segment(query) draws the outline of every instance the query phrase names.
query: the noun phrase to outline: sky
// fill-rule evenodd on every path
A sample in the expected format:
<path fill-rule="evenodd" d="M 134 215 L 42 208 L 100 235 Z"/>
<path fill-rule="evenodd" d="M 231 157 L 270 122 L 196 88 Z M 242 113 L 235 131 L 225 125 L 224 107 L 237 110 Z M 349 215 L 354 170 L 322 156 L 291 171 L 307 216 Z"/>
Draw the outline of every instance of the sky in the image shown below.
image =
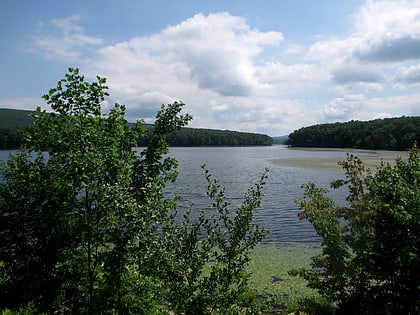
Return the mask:
<path fill-rule="evenodd" d="M 110 95 L 103 105 L 104 112 L 116 103 L 125 104 L 127 108 L 126 118 L 130 121 L 141 119 L 152 123 L 160 105 L 180 101 L 185 103 L 184 112 L 193 115 L 190 127 L 222 129 L 262 133 L 272 136 L 286 135 L 302 127 L 316 124 L 406 116 L 420 116 L 420 0 L 351 0 L 347 1 L 325 0 L 229 0 L 100 0 L 44 1 L 22 0 L 0 0 L 0 108 L 34 109 L 38 106 L 49 111 L 42 98 L 67 72 L 69 67 L 78 68 L 88 81 L 95 81 L 97 76 L 106 77 Z"/>

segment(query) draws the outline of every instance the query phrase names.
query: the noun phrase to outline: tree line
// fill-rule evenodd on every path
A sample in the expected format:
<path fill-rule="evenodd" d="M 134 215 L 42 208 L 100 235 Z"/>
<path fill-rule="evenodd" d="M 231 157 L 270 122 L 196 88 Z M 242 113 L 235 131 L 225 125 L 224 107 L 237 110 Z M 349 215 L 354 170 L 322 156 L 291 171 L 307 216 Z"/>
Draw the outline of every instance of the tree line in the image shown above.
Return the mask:
<path fill-rule="evenodd" d="M 13 149 L 21 147 L 23 139 L 22 133 L 22 129 L 17 127 L 11 127 L 0 127 L 0 149 Z"/>
<path fill-rule="evenodd" d="M 269 146 L 273 144 L 273 139 L 267 135 L 226 130 L 205 129 L 195 128 L 182 128 L 175 133 L 167 136 L 167 140 L 170 146 L 183 146 L 187 147 L 192 146 Z M 151 126 L 147 136 L 139 139 L 139 146 L 145 146 L 149 143 L 150 137 L 153 131 L 153 126 Z"/>
<path fill-rule="evenodd" d="M 251 133 L 226 130 L 205 129 L 197 128 L 186 128 L 184 127 L 172 134 L 167 136 L 167 140 L 170 146 L 183 146 L 187 147 L 194 146 L 269 146 L 273 144 L 273 139 L 267 135 L 263 134 Z M 7 109 L 0 109 L 0 149 L 15 149 L 21 147 L 23 140 L 22 130 L 28 126 L 33 125 L 33 120 L 31 117 L 31 111 L 27 111 Z M 139 136 L 136 146 L 143 147 L 147 146 L 151 139 L 153 132 L 153 125 L 147 124 L 144 125 L 148 132 L 140 138 Z M 134 126 L 135 124 L 129 122 L 128 126 Z"/>
<path fill-rule="evenodd" d="M 405 150 L 411 147 L 416 140 L 419 144 L 420 136 L 420 117 L 401 117 L 395 118 L 378 119 L 369 121 L 351 121 L 342 123 L 320 124 L 301 128 L 291 133 L 286 144 L 299 147 L 326 147 L 349 148 L 372 149 Z"/>
<path fill-rule="evenodd" d="M 31 111 L 10 109 L 6 109 L 0 108 L 0 149 L 17 148 L 21 146 L 23 138 L 21 133 L 22 129 L 32 124 L 34 119 L 29 115 L 33 112 Z"/>

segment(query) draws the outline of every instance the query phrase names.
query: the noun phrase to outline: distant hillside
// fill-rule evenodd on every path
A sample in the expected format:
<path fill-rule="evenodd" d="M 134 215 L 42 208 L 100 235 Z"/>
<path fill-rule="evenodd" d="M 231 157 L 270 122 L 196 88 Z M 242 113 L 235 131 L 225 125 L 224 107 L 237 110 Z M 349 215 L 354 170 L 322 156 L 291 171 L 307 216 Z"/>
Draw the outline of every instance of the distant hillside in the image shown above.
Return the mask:
<path fill-rule="evenodd" d="M 9 149 L 20 147 L 22 143 L 22 136 L 20 132 L 23 128 L 32 124 L 33 120 L 29 115 L 31 111 L 22 110 L 6 109 L 0 109 L 0 149 Z"/>
<path fill-rule="evenodd" d="M 273 139 L 267 135 L 262 134 L 242 132 L 227 130 L 204 129 L 200 128 L 183 128 L 174 134 L 167 137 L 167 140 L 170 146 L 186 146 L 190 147 L 192 146 L 196 147 L 203 146 L 271 146 L 273 143 Z M 150 138 L 147 136 L 139 140 L 139 146 L 146 146 Z M 151 132 L 151 131 L 153 127 L 149 130 L 149 137 Z"/>
<path fill-rule="evenodd" d="M 343 123 L 321 124 L 302 128 L 291 133 L 287 142 L 288 145 L 299 147 L 323 147 L 346 148 L 376 149 L 403 150 L 412 147 L 414 141 L 420 142 L 420 117 L 407 117 L 379 119 L 368 121 L 352 121 Z"/>
<path fill-rule="evenodd" d="M 6 127 L 23 128 L 31 124 L 32 124 L 33 120 L 29 115 L 33 111 L 24 110 L 8 109 L 0 108 L 0 127 L 2 128 Z"/>
<path fill-rule="evenodd" d="M 168 136 L 168 141 L 171 146 L 267 146 L 272 145 L 273 139 L 267 135 L 261 134 L 241 132 L 226 130 L 203 129 L 195 128 L 182 128 L 180 131 L 173 135 Z M 13 148 L 17 148 L 21 146 L 22 142 L 22 137 L 19 131 L 32 124 L 33 120 L 29 115 L 32 111 L 28 111 L 9 109 L 0 109 L 0 149 Z M 138 146 L 146 146 L 149 142 L 152 125 L 146 124 L 145 127 L 149 129 L 148 135 L 139 139 Z"/>

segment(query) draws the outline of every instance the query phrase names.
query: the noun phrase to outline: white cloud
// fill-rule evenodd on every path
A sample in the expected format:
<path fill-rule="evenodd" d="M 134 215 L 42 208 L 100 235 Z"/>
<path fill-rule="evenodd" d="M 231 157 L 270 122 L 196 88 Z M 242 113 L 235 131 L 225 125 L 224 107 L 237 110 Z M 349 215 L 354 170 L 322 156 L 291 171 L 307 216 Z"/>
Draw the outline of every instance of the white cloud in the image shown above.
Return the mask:
<path fill-rule="evenodd" d="M 403 88 L 411 86 L 420 85 L 420 63 L 413 65 L 407 67 L 407 66 L 400 67 L 396 72 L 395 80 L 397 84 L 398 87 L 402 87 Z"/>
<path fill-rule="evenodd" d="M 420 92 L 409 94 L 402 94 L 394 96 L 388 97 L 377 97 L 369 99 L 365 104 L 364 110 L 368 112 L 375 113 L 386 113 L 392 116 L 420 116 Z"/>
<path fill-rule="evenodd" d="M 375 38 L 379 41 L 384 38 L 400 38 L 404 37 L 408 34 L 418 37 L 420 24 L 419 16 L 420 12 L 420 0 L 367 0 L 355 16 L 355 33 L 360 36 L 367 38 Z"/>
<path fill-rule="evenodd" d="M 385 118 L 399 116 L 416 116 L 420 115 L 420 93 L 414 93 L 416 94 L 400 95 L 389 97 L 377 97 L 369 98 L 363 94 L 350 94 L 334 99 L 324 106 L 324 114 L 327 121 L 367 120 L 379 118 Z"/>
<path fill-rule="evenodd" d="M 170 90 L 169 84 L 175 85 L 181 80 L 185 83 L 193 84 L 200 89 L 207 89 L 223 96 L 249 96 L 252 92 L 254 81 L 254 59 L 262 50 L 264 46 L 276 44 L 282 40 L 282 34 L 277 32 L 262 33 L 249 28 L 244 19 L 232 16 L 226 13 L 205 15 L 199 14 L 175 26 L 168 27 L 159 34 L 149 37 L 136 38 L 127 42 L 102 48 L 99 53 L 100 61 L 97 67 L 113 75 L 128 72 L 133 74 L 137 72 L 137 76 L 142 76 L 144 81 L 156 83 L 162 87 L 162 83 L 166 83 L 166 88 Z M 126 79 L 119 77 L 119 84 L 133 86 Z M 170 82 L 159 82 L 164 76 L 170 78 Z M 110 65 L 114 60 L 117 64 Z"/>
<path fill-rule="evenodd" d="M 137 38 L 100 48 L 92 59 L 86 63 L 87 70 L 92 76 L 98 73 L 102 76 L 108 77 L 112 95 L 116 96 L 120 102 L 128 104 L 130 113 L 137 111 L 143 115 L 153 111 L 150 100 L 145 101 L 144 94 L 153 91 L 157 95 L 163 95 L 155 105 L 155 110 L 159 107 L 162 100 L 184 100 L 187 104 L 187 109 L 194 117 L 193 125 L 209 121 L 207 117 L 214 117 L 213 112 L 224 113 L 225 118 L 227 112 L 237 111 L 231 117 L 246 117 L 250 113 L 249 108 L 236 106 L 238 99 L 245 97 L 252 99 L 259 97 L 258 93 L 264 88 L 264 83 L 259 81 L 257 59 L 266 47 L 275 46 L 283 40 L 283 35 L 278 32 L 261 32 L 251 29 L 243 18 L 233 16 L 227 13 L 205 15 L 198 14 L 177 25 L 168 27 L 157 34 Z M 222 127 L 244 129 L 239 123 L 235 126 L 231 125 Z M 214 119 L 211 124 L 215 125 L 220 124 Z"/>
<path fill-rule="evenodd" d="M 384 63 L 391 62 L 397 62 L 416 59 L 420 58 L 420 0 L 414 0 L 407 1 L 403 0 L 397 0 L 377 1 L 369 0 L 361 8 L 356 16 L 355 27 L 355 36 L 360 37 L 360 42 L 354 51 L 354 56 L 364 62 Z"/>
<path fill-rule="evenodd" d="M 350 82 L 372 82 L 376 83 L 382 81 L 382 75 L 376 68 L 370 67 L 350 65 L 350 66 L 338 68 L 333 71 L 333 80 L 340 84 L 344 84 Z"/>
<path fill-rule="evenodd" d="M 343 97 L 337 98 L 333 100 L 324 106 L 324 113 L 326 118 L 330 120 L 336 120 L 343 121 L 351 119 L 354 112 L 359 110 L 363 105 L 366 99 L 365 95 L 361 94 L 352 94 L 348 95 L 344 95 Z"/>
<path fill-rule="evenodd" d="M 57 19 L 52 21 L 53 30 L 53 34 L 45 35 L 44 33 L 45 23 L 42 22 L 38 24 L 41 28 L 38 35 L 34 39 L 35 50 L 40 52 L 49 59 L 54 59 L 65 60 L 73 62 L 83 55 L 84 50 L 104 44 L 101 38 L 86 35 L 83 28 L 76 24 L 80 21 L 80 16 L 71 16 L 64 19 Z"/>
<path fill-rule="evenodd" d="M 292 64 L 288 65 L 278 62 L 266 62 L 263 66 L 258 68 L 257 75 L 261 83 L 266 84 L 288 84 L 288 88 L 295 83 L 301 83 L 312 84 L 313 82 L 329 80 L 330 76 L 323 68 L 316 64 Z"/>
<path fill-rule="evenodd" d="M 420 59 L 418 45 L 420 37 L 420 0 L 410 1 L 368 1 L 353 16 L 353 28 L 346 34 L 338 34 L 329 38 L 320 36 L 311 46 L 305 46 L 295 41 L 291 43 L 278 31 L 264 32 L 251 28 L 246 19 L 226 13 L 198 14 L 175 25 L 169 26 L 155 34 L 130 38 L 122 42 L 106 43 L 100 38 L 87 35 L 82 27 L 78 25 L 80 18 L 76 16 L 52 22 L 56 29 L 56 33 L 36 36 L 35 43 L 47 57 L 73 61 L 77 59 L 82 72 L 93 78 L 97 75 L 107 77 L 112 99 L 127 105 L 128 120 L 146 118 L 149 122 L 162 104 L 180 100 L 187 104 L 186 111 L 194 116 L 191 126 L 261 132 L 277 135 L 286 134 L 299 127 L 329 121 L 355 119 L 363 120 L 389 116 L 418 114 L 418 95 L 408 88 L 416 87 L 420 80 Z M 413 93 L 404 95 L 401 90 L 394 87 L 403 88 Z"/>
<path fill-rule="evenodd" d="M 360 82 L 369 83 L 378 83 L 386 79 L 393 79 L 396 68 L 403 63 L 412 62 L 420 59 L 420 0 L 408 1 L 395 0 L 379 1 L 368 0 L 354 16 L 354 28 L 347 37 L 325 39 L 315 43 L 309 48 L 308 57 L 312 60 L 317 60 L 331 71 L 335 81 L 340 85 L 352 85 L 352 88 L 362 88 L 366 87 Z"/>

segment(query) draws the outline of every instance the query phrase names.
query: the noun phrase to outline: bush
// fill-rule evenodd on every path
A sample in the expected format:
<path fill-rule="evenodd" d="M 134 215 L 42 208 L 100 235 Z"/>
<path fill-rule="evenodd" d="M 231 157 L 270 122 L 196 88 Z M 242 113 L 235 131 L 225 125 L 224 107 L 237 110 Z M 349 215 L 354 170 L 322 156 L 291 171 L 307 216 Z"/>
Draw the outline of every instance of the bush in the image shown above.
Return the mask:
<path fill-rule="evenodd" d="M 332 182 L 333 189 L 346 185 L 349 190 L 347 206 L 337 206 L 333 200 L 326 196 L 329 190 L 317 187 L 312 182 L 304 186 L 306 198 L 298 201 L 302 211 L 299 216 L 308 218 L 322 239 L 323 253 L 312 259 L 312 269 L 299 270 L 300 274 L 309 281 L 309 286 L 316 289 L 335 306 L 337 314 L 414 314 L 420 311 L 420 258 L 419 254 L 420 242 L 420 174 L 419 151 L 414 148 L 410 150 L 408 159 L 397 158 L 395 165 L 382 163 L 374 174 L 365 168 L 361 160 L 352 155 L 348 155 L 347 160 L 341 163 L 346 173 L 346 179 Z"/>

